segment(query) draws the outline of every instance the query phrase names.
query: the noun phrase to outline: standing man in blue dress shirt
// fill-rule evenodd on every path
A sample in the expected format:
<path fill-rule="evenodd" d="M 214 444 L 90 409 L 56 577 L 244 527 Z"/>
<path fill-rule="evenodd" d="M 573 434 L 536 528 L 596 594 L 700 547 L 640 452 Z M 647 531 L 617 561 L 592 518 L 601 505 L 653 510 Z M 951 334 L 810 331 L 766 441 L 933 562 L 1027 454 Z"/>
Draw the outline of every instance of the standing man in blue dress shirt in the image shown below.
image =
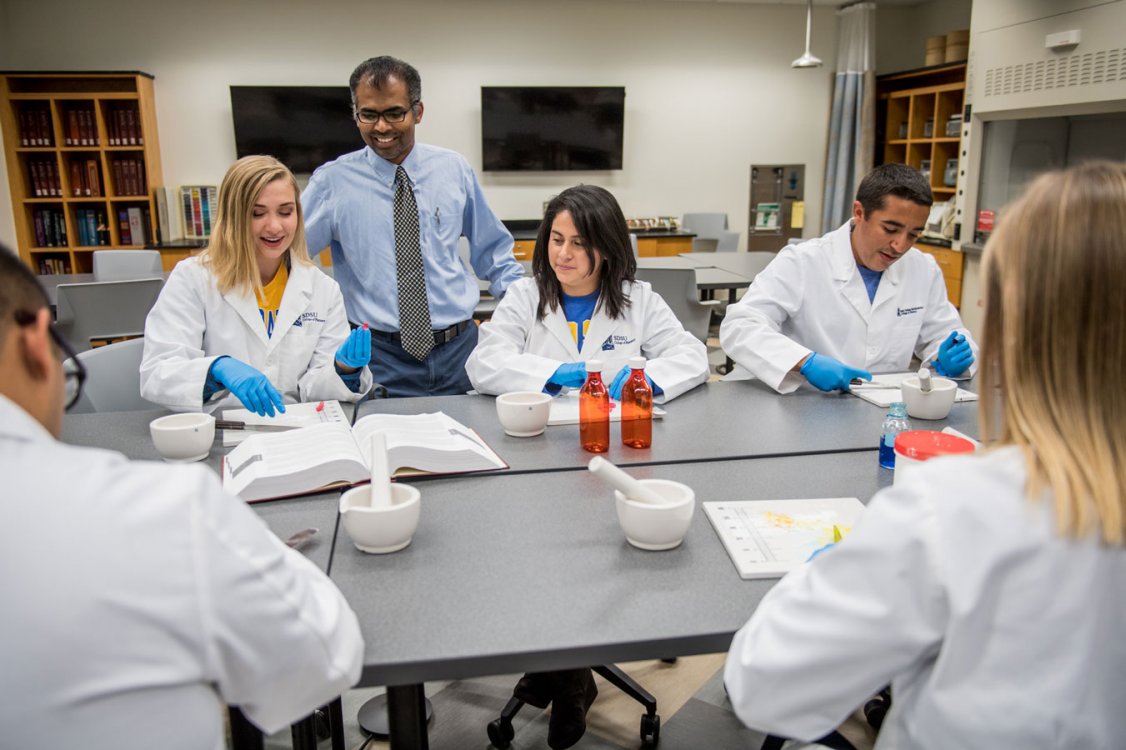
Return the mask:
<path fill-rule="evenodd" d="M 369 323 L 372 333 L 371 368 L 375 381 L 387 387 L 390 396 L 456 395 L 472 388 L 463 365 L 477 343 L 477 329 L 471 317 L 480 295 L 476 279 L 466 270 L 457 250 L 460 236 L 468 238 L 472 268 L 479 278 L 490 280 L 490 292 L 498 298 L 513 281 L 523 277 L 523 268 L 514 260 L 512 236 L 488 206 L 473 169 L 462 156 L 451 150 L 415 142 L 415 128 L 423 116 L 420 75 L 411 65 L 387 55 L 362 62 L 350 76 L 353 115 L 366 147 L 323 165 L 315 171 L 301 197 L 306 219 L 306 236 L 311 255 L 330 245 L 336 281 L 340 284 L 349 318 L 355 324 Z M 430 333 L 421 347 L 407 331 L 428 313 Z M 409 259 L 411 241 L 421 252 L 421 282 Z M 406 301 L 412 289 L 428 303 L 419 311 L 420 300 Z M 417 241 L 414 237 L 413 214 L 417 213 Z M 400 298 L 400 286 L 408 294 Z"/>

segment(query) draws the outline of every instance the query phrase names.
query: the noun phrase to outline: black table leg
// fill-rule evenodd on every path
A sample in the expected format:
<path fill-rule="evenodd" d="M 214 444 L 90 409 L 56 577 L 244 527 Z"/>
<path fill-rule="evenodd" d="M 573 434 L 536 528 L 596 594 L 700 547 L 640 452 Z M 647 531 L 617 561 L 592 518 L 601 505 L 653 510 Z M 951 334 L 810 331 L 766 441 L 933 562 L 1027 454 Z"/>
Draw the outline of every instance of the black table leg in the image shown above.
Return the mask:
<path fill-rule="evenodd" d="M 262 750 L 264 746 L 264 739 L 261 731 L 246 719 L 241 710 L 234 706 L 228 707 L 232 750 Z"/>
<path fill-rule="evenodd" d="M 342 714 L 342 698 L 337 698 L 328 705 L 328 716 L 331 729 L 332 750 L 345 750 L 344 724 Z"/>
<path fill-rule="evenodd" d="M 387 691 L 387 701 L 390 725 L 390 745 L 393 750 L 428 750 L 428 738 L 427 733 L 424 688 L 422 684 L 400 686 L 388 686 Z"/>
<path fill-rule="evenodd" d="M 291 732 L 292 742 L 294 750 L 316 750 L 317 746 L 317 739 L 315 727 L 315 720 L 313 715 L 309 715 L 291 726 Z"/>

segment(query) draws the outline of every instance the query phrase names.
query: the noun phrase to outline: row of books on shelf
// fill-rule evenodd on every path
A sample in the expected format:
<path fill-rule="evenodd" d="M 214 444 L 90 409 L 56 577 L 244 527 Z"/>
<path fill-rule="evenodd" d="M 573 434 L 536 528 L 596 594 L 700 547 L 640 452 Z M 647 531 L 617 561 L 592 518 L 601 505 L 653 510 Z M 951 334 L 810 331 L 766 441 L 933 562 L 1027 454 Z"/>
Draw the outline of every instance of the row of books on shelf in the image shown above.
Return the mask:
<path fill-rule="evenodd" d="M 153 238 L 152 218 L 149 207 L 139 207 L 118 208 L 118 216 L 120 240 L 122 245 L 144 245 L 149 244 L 149 238 Z"/>
<path fill-rule="evenodd" d="M 33 159 L 28 162 L 33 197 L 57 197 L 62 195 L 62 187 L 57 162 L 52 158 L 50 159 Z"/>
<path fill-rule="evenodd" d="M 68 243 L 67 237 L 65 217 L 61 209 L 51 208 L 40 208 L 33 211 L 33 219 L 36 247 L 66 247 Z"/>
<path fill-rule="evenodd" d="M 41 257 L 38 261 L 38 267 L 39 273 L 43 275 L 60 274 L 69 274 L 73 272 L 69 258 Z"/>
<path fill-rule="evenodd" d="M 19 110 L 19 135 L 21 147 L 32 147 L 53 146 L 54 138 L 51 126 L 50 114 L 46 107 L 24 108 Z"/>
<path fill-rule="evenodd" d="M 83 159 L 75 158 L 70 161 L 70 188 L 72 196 L 81 197 L 99 197 L 103 195 L 98 158 L 89 158 Z"/>
<path fill-rule="evenodd" d="M 64 146 L 99 146 L 99 139 L 94 110 L 86 108 L 72 108 L 65 111 L 65 129 Z"/>
<path fill-rule="evenodd" d="M 76 230 L 79 238 L 79 246 L 108 246 L 111 242 L 109 227 L 106 218 L 105 209 L 76 209 L 74 213 Z"/>
<path fill-rule="evenodd" d="M 118 194 L 123 195 L 147 195 L 147 187 L 144 159 L 138 157 L 111 158 L 110 165 L 114 185 Z"/>
<path fill-rule="evenodd" d="M 110 146 L 142 146 L 144 142 L 140 121 L 140 115 L 136 106 L 128 103 L 115 106 L 106 113 L 108 142 Z"/>

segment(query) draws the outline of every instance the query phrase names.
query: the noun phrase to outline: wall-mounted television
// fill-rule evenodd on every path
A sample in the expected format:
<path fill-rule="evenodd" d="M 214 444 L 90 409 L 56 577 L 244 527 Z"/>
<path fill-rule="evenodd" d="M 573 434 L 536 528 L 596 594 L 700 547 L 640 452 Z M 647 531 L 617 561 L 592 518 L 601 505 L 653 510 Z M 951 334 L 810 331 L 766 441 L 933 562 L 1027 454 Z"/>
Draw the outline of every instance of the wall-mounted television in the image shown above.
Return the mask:
<path fill-rule="evenodd" d="M 264 153 L 283 161 L 294 173 L 310 173 L 321 165 L 341 155 L 365 147 L 352 116 L 350 93 L 347 86 L 230 86 L 237 157 Z"/>
<path fill-rule="evenodd" d="M 483 170 L 488 171 L 556 171 L 615 170 L 622 169 L 625 87 L 512 87 L 488 86 L 481 88 L 483 156 Z"/>

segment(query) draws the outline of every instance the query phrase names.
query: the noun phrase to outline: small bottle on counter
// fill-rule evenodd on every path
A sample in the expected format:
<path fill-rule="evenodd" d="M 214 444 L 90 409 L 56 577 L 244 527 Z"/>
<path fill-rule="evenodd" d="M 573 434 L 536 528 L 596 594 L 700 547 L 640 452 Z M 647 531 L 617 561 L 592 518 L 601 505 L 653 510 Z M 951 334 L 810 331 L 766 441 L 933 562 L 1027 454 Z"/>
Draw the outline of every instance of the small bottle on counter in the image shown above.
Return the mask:
<path fill-rule="evenodd" d="M 587 377 L 586 381 L 580 390 L 579 403 L 580 423 L 579 427 L 581 444 L 583 449 L 590 452 L 601 453 L 609 450 L 610 430 L 609 424 L 610 404 L 609 392 L 601 377 L 602 364 L 600 360 L 590 360 L 586 362 Z"/>
<path fill-rule="evenodd" d="M 622 388 L 620 401 L 622 410 L 621 417 L 622 442 L 627 447 L 643 449 L 651 446 L 652 430 L 653 392 L 644 373 L 646 361 L 644 357 L 636 356 L 629 359 L 630 374 Z"/>
<path fill-rule="evenodd" d="M 895 469 L 895 439 L 898 434 L 911 429 L 907 416 L 905 402 L 895 402 L 890 405 L 888 413 L 882 425 L 879 447 L 878 458 L 881 467 L 889 469 Z"/>

